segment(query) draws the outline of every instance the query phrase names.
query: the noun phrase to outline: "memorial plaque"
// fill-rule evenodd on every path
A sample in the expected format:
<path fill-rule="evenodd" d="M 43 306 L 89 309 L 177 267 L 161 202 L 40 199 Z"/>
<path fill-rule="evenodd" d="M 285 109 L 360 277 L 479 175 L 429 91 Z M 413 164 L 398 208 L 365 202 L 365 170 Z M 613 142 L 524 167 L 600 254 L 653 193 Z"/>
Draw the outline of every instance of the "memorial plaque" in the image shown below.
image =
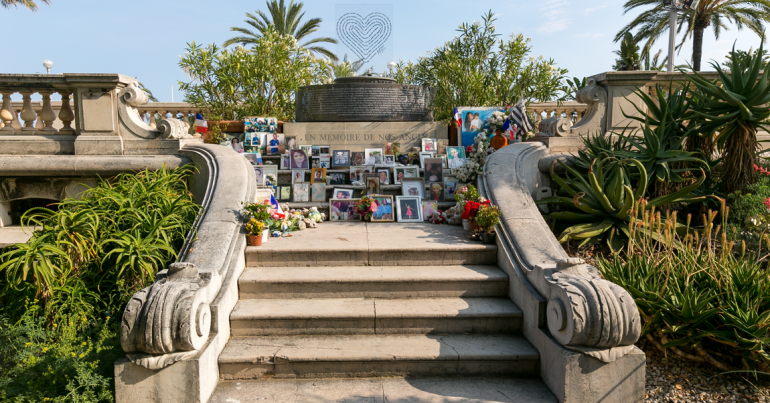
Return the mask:
<path fill-rule="evenodd" d="M 400 85 L 390 78 L 358 76 L 340 78 L 336 79 L 334 84 L 301 87 L 296 98 L 296 122 L 404 122 L 429 121 L 433 118 L 430 108 L 435 91 L 428 87 L 415 85 Z"/>

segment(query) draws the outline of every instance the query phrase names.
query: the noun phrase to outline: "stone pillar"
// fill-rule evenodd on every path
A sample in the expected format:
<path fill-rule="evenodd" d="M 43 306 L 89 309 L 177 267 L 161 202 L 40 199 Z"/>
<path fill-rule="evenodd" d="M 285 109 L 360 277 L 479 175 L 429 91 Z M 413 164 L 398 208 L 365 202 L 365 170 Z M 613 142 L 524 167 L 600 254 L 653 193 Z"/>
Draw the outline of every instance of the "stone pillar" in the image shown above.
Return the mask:
<path fill-rule="evenodd" d="M 122 140 L 118 131 L 117 89 L 111 89 L 104 91 L 99 88 L 85 88 L 81 87 L 75 89 L 76 111 L 76 122 L 79 134 L 75 142 L 75 154 L 92 155 L 119 155 L 123 154 Z"/>

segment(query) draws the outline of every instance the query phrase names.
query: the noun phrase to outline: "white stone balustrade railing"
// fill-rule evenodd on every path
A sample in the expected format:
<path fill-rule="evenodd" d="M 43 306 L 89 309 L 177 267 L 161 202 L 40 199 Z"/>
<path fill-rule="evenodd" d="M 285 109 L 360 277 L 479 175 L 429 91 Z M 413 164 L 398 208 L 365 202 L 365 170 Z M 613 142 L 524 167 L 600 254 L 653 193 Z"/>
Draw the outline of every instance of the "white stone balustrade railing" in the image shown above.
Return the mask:
<path fill-rule="evenodd" d="M 200 137 L 189 134 L 189 116 L 197 109 L 185 104 L 157 104 L 147 109 L 142 109 L 148 102 L 148 95 L 138 88 L 138 83 L 135 79 L 118 74 L 80 74 L 34 75 L 0 74 L 0 94 L 2 98 L 0 109 L 0 154 L 80 154 L 103 155 L 134 155 L 175 154 L 188 141 L 201 142 Z M 22 101 L 12 101 L 10 97 L 20 94 Z M 52 101 L 53 94 L 61 96 L 62 101 Z M 32 98 L 39 95 L 43 101 L 32 102 Z M 160 121 L 156 124 L 156 114 L 160 114 Z M 176 118 L 180 114 L 188 118 Z M 148 112 L 150 117 L 144 122 Z M 167 118 L 169 112 L 173 117 Z"/>
<path fill-rule="evenodd" d="M 560 103 L 555 101 L 550 102 L 529 103 L 528 110 L 535 114 L 537 121 L 532 123 L 538 124 L 538 122 L 551 117 L 568 117 L 574 120 L 573 122 L 579 121 L 584 115 L 588 107 L 586 104 L 575 101 L 565 101 Z"/>

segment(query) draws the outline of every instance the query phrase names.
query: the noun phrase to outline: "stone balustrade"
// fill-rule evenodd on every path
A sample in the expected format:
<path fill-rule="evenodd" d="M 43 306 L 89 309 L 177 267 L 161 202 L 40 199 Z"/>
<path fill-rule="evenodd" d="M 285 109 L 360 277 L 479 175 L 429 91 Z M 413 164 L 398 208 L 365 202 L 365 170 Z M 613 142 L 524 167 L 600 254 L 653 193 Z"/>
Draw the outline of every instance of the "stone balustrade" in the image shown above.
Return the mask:
<path fill-rule="evenodd" d="M 535 114 L 537 121 L 532 123 L 537 123 L 545 119 L 552 117 L 568 117 L 574 122 L 578 121 L 582 119 L 588 107 L 586 104 L 575 101 L 565 101 L 560 103 L 555 101 L 548 102 L 530 103 L 528 106 L 528 110 Z"/>
<path fill-rule="evenodd" d="M 138 83 L 135 79 L 118 74 L 82 74 L 34 75 L 0 74 L 0 94 L 2 98 L 0 109 L 0 139 L 3 143 L 0 154 L 21 155 L 81 154 L 86 155 L 145 155 L 176 154 L 186 143 L 203 141 L 190 134 L 189 121 L 173 118 L 180 113 L 186 117 L 194 108 L 173 105 L 140 110 L 148 101 L 147 94 L 138 88 Z M 162 114 L 159 124 L 152 117 L 147 124 L 144 120 L 148 112 L 151 116 Z M 13 94 L 21 94 L 22 101 L 11 101 Z M 58 94 L 63 101 L 52 101 L 53 94 Z M 32 98 L 39 95 L 43 101 L 32 102 Z M 169 111 L 174 116 L 169 120 L 165 116 Z"/>

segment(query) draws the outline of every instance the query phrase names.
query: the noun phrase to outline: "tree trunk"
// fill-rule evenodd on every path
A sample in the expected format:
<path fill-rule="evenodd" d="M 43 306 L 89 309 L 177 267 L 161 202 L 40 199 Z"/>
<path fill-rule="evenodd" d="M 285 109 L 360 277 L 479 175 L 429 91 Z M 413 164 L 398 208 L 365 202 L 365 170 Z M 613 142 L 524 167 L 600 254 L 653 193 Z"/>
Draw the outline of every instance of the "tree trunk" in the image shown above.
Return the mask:
<path fill-rule="evenodd" d="M 696 26 L 694 29 L 693 38 L 692 66 L 694 71 L 700 71 L 701 69 L 702 48 L 703 44 L 703 32 L 706 27 L 700 27 Z"/>

